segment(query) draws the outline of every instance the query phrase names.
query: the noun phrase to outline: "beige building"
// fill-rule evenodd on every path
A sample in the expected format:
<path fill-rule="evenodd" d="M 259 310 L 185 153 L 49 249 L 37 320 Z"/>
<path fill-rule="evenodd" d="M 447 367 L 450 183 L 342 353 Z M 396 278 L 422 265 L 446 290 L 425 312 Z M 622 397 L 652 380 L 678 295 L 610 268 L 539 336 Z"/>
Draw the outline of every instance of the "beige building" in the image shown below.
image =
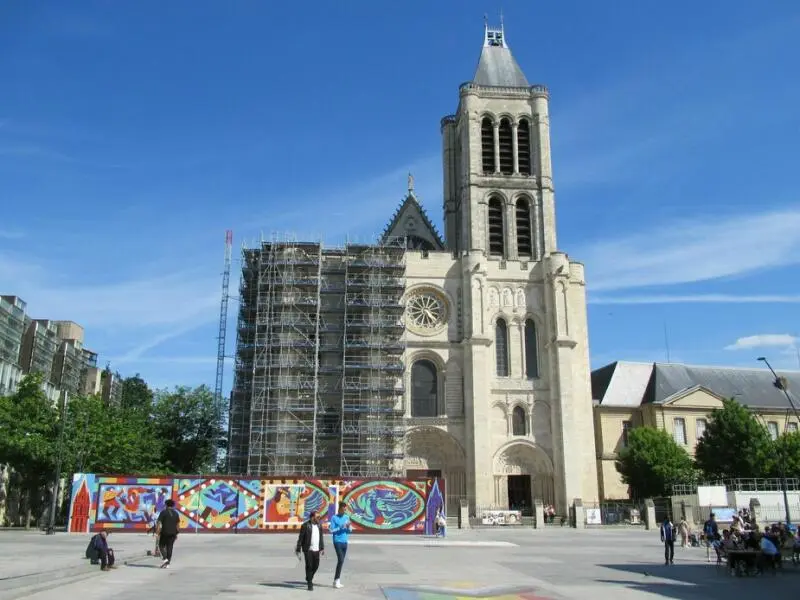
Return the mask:
<path fill-rule="evenodd" d="M 784 431 L 797 431 L 798 423 L 782 391 L 774 387 L 774 378 L 769 370 L 695 366 L 667 363 L 616 362 L 591 372 L 592 388 L 595 399 L 594 415 L 597 467 L 601 497 L 605 499 L 628 499 L 628 491 L 615 467 L 616 456 L 626 443 L 627 433 L 633 427 L 646 426 L 666 430 L 692 456 L 714 409 L 721 408 L 723 399 L 734 398 L 753 410 L 774 439 Z M 800 389 L 800 372 L 780 372 L 789 381 L 789 389 Z"/>
<path fill-rule="evenodd" d="M 231 402 L 229 466 L 231 473 L 374 476 L 443 476 L 446 481 L 448 513 L 453 517 L 464 502 L 473 514 L 487 508 L 530 509 L 536 500 L 555 505 L 562 515 L 576 498 L 590 503 L 598 500 L 588 345 L 584 267 L 567 256 L 557 245 L 554 190 L 550 150 L 549 91 L 543 86 L 530 84 L 512 55 L 503 30 L 486 27 L 477 71 L 468 83 L 461 84 L 456 112 L 442 119 L 445 240 L 435 230 L 416 197 L 411 176 L 408 194 L 386 229 L 382 245 L 326 248 L 311 242 L 263 242 L 260 248 L 244 250 L 235 382 Z"/>

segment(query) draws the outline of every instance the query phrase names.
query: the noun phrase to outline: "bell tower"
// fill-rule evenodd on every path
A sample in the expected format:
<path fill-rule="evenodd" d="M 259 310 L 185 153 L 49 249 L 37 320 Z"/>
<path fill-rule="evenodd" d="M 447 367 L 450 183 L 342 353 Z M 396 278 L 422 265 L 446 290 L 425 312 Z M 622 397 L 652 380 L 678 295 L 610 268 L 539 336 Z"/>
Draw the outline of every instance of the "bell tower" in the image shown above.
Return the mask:
<path fill-rule="evenodd" d="M 504 27 L 485 26 L 480 58 L 473 78 L 460 86 L 457 112 L 442 119 L 445 246 L 459 260 L 464 338 L 458 343 L 463 362 L 466 482 L 474 506 L 501 506 L 538 501 L 554 504 L 559 514 L 566 514 L 570 506 L 598 500 L 584 267 L 558 250 L 550 141 L 549 96 L 546 86 L 531 85 L 512 54 Z"/>
<path fill-rule="evenodd" d="M 531 85 L 512 55 L 503 26 L 492 28 L 486 23 L 484 29 L 484 40 L 478 65 L 472 80 L 461 85 L 458 112 L 442 119 L 444 183 L 444 215 L 446 246 L 453 252 L 481 252 L 494 259 L 509 261 L 538 261 L 557 249 L 556 241 L 547 88 L 541 85 Z"/>

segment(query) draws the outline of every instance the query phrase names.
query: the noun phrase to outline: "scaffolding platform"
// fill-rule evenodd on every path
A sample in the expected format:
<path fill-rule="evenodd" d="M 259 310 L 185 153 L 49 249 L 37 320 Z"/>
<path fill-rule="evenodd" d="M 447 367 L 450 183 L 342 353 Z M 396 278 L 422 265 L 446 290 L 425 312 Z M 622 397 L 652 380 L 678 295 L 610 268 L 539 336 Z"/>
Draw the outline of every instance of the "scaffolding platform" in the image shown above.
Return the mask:
<path fill-rule="evenodd" d="M 405 289 L 405 238 L 389 239 L 379 244 L 352 244 L 328 249 L 319 243 L 274 239 L 251 249 L 243 249 L 234 387 L 229 418 L 229 472 L 237 475 L 390 477 L 400 475 L 404 432 L 402 403 L 405 344 L 402 297 Z"/>

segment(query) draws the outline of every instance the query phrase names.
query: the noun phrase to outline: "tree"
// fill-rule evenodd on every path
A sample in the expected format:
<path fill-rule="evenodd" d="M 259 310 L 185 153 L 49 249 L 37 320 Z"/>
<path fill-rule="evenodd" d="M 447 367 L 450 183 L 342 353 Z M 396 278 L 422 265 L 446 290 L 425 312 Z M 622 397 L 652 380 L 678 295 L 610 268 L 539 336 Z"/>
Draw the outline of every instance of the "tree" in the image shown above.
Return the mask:
<path fill-rule="evenodd" d="M 154 396 L 152 391 L 147 384 L 141 377 L 138 372 L 135 376 L 125 378 L 122 382 L 121 386 L 120 403 L 123 408 L 127 410 L 136 410 L 149 413 L 152 407 Z"/>
<path fill-rule="evenodd" d="M 777 461 L 785 461 L 785 475 L 789 478 L 796 478 L 800 477 L 800 432 L 797 431 L 780 435 L 773 443 L 773 461 L 769 470 L 770 477 L 779 477 L 782 475 L 781 464 Z"/>
<path fill-rule="evenodd" d="M 149 417 L 138 408 L 127 409 L 116 406 L 106 406 L 99 396 L 77 397 L 68 404 L 66 424 L 66 442 L 67 470 L 82 472 L 140 474 L 162 471 L 161 458 L 162 442 L 157 438 Z"/>
<path fill-rule="evenodd" d="M 153 424 L 157 437 L 165 442 L 162 459 L 168 470 L 177 473 L 200 473 L 214 471 L 217 462 L 215 453 L 217 442 L 224 434 L 215 409 L 213 392 L 205 385 L 194 388 L 178 387 L 172 391 L 162 390 L 156 393 L 153 411 L 154 419 Z"/>
<path fill-rule="evenodd" d="M 616 463 L 616 467 L 624 482 L 631 487 L 632 495 L 637 498 L 660 497 L 668 494 L 670 486 L 675 483 L 691 481 L 695 476 L 693 461 L 686 451 L 676 443 L 668 433 L 662 430 L 646 427 L 638 427 L 630 430 L 628 434 L 627 447 L 620 452 Z"/>
<path fill-rule="evenodd" d="M 43 378 L 39 373 L 27 374 L 21 381 L 15 393 L 11 396 L 0 398 L 0 463 L 5 463 L 16 473 L 27 501 L 27 517 L 25 522 L 26 528 L 30 523 L 32 513 L 38 514 L 43 507 L 43 499 L 42 490 L 54 474 L 56 457 L 58 452 L 59 414 L 57 406 L 47 398 L 42 387 Z"/>
<path fill-rule="evenodd" d="M 719 480 L 729 478 L 756 478 L 765 476 L 774 463 L 774 452 L 768 432 L 749 410 L 734 399 L 723 400 L 723 407 L 712 412 L 703 436 L 698 442 L 695 454 L 697 465 L 708 480 Z"/>

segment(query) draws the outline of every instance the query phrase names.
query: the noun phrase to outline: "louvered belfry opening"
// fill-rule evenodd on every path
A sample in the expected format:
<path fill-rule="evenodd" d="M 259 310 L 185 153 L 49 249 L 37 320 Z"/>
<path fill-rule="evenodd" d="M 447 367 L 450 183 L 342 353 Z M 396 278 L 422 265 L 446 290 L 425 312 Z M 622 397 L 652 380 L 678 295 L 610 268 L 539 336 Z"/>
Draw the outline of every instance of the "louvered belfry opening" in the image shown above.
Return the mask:
<path fill-rule="evenodd" d="M 527 119 L 522 119 L 519 123 L 517 132 L 518 142 L 518 162 L 520 175 L 532 175 L 531 162 L 531 148 L 530 125 Z"/>
<path fill-rule="evenodd" d="M 481 128 L 481 136 L 482 164 L 484 173 L 494 173 L 496 169 L 495 161 L 494 142 L 494 133 L 493 122 L 488 116 L 482 119 Z"/>
<path fill-rule="evenodd" d="M 532 255 L 532 240 L 531 231 L 530 204 L 527 199 L 522 198 L 517 201 L 516 208 L 516 222 L 517 244 L 517 250 L 520 257 L 530 258 Z"/>
<path fill-rule="evenodd" d="M 494 197 L 489 200 L 488 209 L 489 247 L 489 252 L 490 256 L 504 257 L 504 235 L 503 212 L 503 206 L 501 201 L 498 197 Z"/>
<path fill-rule="evenodd" d="M 499 150 L 500 172 L 504 174 L 513 174 L 513 162 L 512 127 L 509 119 L 505 118 L 500 121 L 499 130 Z"/>

